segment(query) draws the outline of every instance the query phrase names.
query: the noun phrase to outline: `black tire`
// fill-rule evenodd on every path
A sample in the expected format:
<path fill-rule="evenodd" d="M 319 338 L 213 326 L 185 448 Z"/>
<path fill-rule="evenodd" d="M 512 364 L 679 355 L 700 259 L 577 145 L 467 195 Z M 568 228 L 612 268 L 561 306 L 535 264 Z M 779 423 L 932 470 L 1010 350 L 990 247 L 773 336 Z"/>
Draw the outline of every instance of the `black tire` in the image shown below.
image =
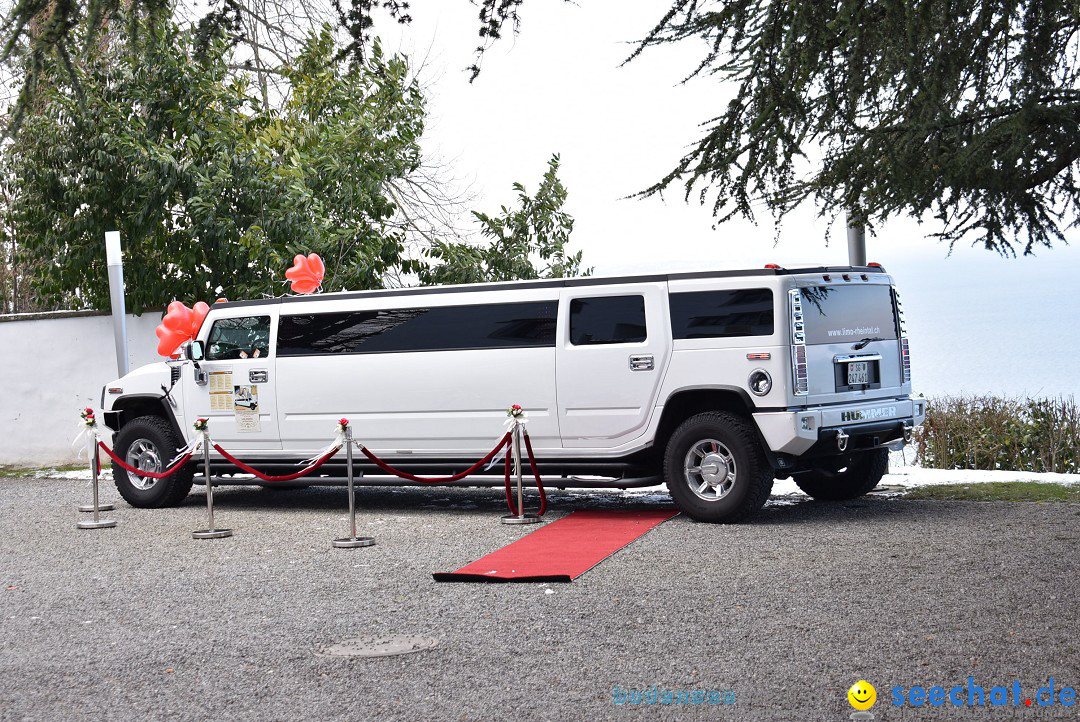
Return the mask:
<path fill-rule="evenodd" d="M 737 522 L 745 519 L 761 508 L 767 500 L 773 484 L 773 471 L 763 452 L 753 427 L 743 418 L 727 412 L 707 412 L 690 417 L 678 427 L 668 441 L 664 458 L 664 472 L 669 491 L 681 510 L 695 520 L 705 522 Z M 692 465 L 691 453 L 702 461 L 696 467 Z M 713 474 L 702 470 L 710 467 L 717 469 Z"/>
<path fill-rule="evenodd" d="M 832 501 L 852 499 L 864 495 L 876 487 L 888 470 L 889 451 L 883 448 L 854 454 L 846 461 L 846 466 L 835 471 L 825 469 L 796 474 L 792 477 L 799 488 L 815 499 Z"/>
<path fill-rule="evenodd" d="M 154 471 L 162 471 L 176 454 L 182 444 L 167 421 L 159 416 L 141 416 L 124 425 L 114 438 L 114 452 L 130 465 Z M 170 476 L 162 479 L 140 478 L 113 464 L 113 477 L 118 492 L 132 506 L 140 508 L 158 508 L 178 505 L 187 495 L 192 487 L 195 464 L 190 462 Z M 149 465 L 143 468 L 137 463 L 140 458 L 145 459 Z"/>

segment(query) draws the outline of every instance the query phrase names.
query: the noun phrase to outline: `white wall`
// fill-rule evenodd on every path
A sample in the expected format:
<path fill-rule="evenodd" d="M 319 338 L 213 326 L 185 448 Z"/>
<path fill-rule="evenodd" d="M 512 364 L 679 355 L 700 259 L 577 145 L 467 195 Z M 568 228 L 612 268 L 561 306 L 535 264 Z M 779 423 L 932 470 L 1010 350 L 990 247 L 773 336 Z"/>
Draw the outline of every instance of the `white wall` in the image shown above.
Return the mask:
<path fill-rule="evenodd" d="M 0 448 L 0 465 L 19 465 L 36 466 L 75 463 L 76 455 L 70 444 L 80 430 L 79 411 L 87 405 L 99 411 L 101 387 L 118 377 L 111 315 L 82 312 L 57 312 L 44 314 L 0 315 Z M 129 369 L 160 360 L 156 353 L 157 339 L 154 331 L 163 313 L 150 311 L 138 317 L 127 316 Z"/>

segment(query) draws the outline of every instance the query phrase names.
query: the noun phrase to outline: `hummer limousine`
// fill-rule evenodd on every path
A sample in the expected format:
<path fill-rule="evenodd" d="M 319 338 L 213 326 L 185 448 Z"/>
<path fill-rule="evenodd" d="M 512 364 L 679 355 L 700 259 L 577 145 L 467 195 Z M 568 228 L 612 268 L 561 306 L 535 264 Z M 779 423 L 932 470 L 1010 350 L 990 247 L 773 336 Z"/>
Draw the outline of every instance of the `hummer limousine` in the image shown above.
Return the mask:
<path fill-rule="evenodd" d="M 486 454 L 502 434 L 507 405 L 519 403 L 528 413 L 528 428 L 545 483 L 562 488 L 650 486 L 665 483 L 679 508 L 698 521 L 726 522 L 744 519 L 765 504 L 775 479 L 792 477 L 801 489 L 818 499 L 847 499 L 869 492 L 887 471 L 889 450 L 903 447 L 925 415 L 925 400 L 912 396 L 910 354 L 903 309 L 890 275 L 873 263 L 867 267 L 767 268 L 602 278 L 592 277 L 334 293 L 214 304 L 180 360 L 150 364 L 108 384 L 102 391 L 103 419 L 114 432 L 115 451 L 136 468 L 159 472 L 193 435 L 192 421 L 205 416 L 215 442 L 249 464 L 272 473 L 287 473 L 327 444 L 338 417 L 350 418 L 355 438 L 388 463 L 415 474 L 455 474 Z M 134 507 L 175 505 L 188 494 L 202 463 L 193 461 L 178 473 L 158 481 L 113 468 L 118 491 Z M 212 453 L 209 472 L 213 483 L 257 483 Z M 341 483 L 345 464 L 336 458 L 306 483 Z M 501 465 L 488 476 L 471 476 L 458 484 L 476 486 L 501 484 Z M 400 483 L 361 463 L 364 484 Z"/>

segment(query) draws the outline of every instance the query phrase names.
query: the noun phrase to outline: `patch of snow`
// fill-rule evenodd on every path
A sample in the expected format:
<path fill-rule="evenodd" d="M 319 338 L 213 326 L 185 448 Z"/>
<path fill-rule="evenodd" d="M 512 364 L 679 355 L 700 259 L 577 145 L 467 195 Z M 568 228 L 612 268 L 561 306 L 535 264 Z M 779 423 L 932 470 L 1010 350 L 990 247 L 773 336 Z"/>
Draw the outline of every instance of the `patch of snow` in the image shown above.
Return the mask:
<path fill-rule="evenodd" d="M 997 482 L 1044 482 L 1064 484 L 1080 484 L 1080 474 L 1035 473 L 1031 472 L 998 470 L 992 471 L 968 470 L 930 469 L 914 466 L 906 466 L 900 467 L 890 466 L 890 473 L 884 476 L 878 488 L 897 491 L 902 491 L 919 487 L 953 484 L 963 484 Z M 792 479 L 775 480 L 771 496 L 805 496 Z"/>
<path fill-rule="evenodd" d="M 88 468 L 86 469 L 70 470 L 62 471 L 51 469 L 38 470 L 33 472 L 32 478 L 58 479 L 79 480 L 92 481 L 92 471 Z M 109 472 L 105 471 L 99 476 L 99 480 Z"/>
<path fill-rule="evenodd" d="M 988 471 L 976 470 L 927 469 L 919 467 L 903 467 L 892 471 L 882 479 L 882 484 L 895 484 L 909 487 L 964 483 L 1009 482 L 1044 482 L 1066 484 L 1080 483 L 1080 474 L 1040 473 L 1019 471 L 997 470 Z"/>

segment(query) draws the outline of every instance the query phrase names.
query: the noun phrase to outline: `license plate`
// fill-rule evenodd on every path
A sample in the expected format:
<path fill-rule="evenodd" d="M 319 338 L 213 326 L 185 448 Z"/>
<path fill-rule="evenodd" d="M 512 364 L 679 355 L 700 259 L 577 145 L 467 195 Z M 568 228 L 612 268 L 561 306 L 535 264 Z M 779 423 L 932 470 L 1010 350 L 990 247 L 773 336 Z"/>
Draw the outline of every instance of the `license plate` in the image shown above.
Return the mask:
<path fill-rule="evenodd" d="M 869 384 L 869 361 L 862 361 L 860 362 L 849 362 L 847 365 L 847 385 L 864 385 Z"/>

